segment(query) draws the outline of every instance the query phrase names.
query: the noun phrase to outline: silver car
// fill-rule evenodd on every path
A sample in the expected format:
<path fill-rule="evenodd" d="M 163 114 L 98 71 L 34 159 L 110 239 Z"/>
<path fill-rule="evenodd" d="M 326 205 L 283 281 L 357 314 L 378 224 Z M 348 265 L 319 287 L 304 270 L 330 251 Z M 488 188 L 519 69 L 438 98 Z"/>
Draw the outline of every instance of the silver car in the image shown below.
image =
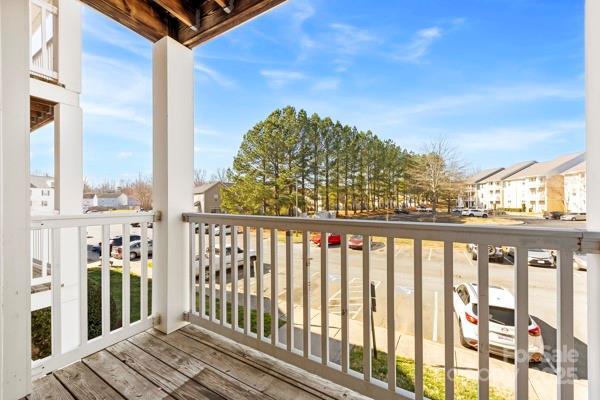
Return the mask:
<path fill-rule="evenodd" d="M 564 221 L 586 221 L 586 213 L 578 212 L 580 213 L 570 212 L 572 213 L 568 213 L 561 216 L 560 219 Z"/>

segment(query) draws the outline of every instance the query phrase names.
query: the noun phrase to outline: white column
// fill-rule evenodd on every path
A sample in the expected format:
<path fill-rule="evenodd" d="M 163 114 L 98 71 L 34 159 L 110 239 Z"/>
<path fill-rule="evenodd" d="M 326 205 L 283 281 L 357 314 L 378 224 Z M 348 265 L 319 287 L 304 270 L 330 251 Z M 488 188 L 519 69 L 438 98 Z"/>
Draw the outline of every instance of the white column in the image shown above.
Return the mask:
<path fill-rule="evenodd" d="M 31 269 L 30 248 L 30 219 L 29 138 L 30 134 L 29 119 L 29 50 L 30 46 L 29 21 L 29 1 L 0 0 L 0 187 L 0 399 L 5 400 L 19 399 L 27 395 L 31 388 L 30 309 L 30 273 Z"/>
<path fill-rule="evenodd" d="M 160 317 L 159 330 L 169 333 L 185 325 L 182 314 L 188 310 L 189 297 L 188 250 L 188 238 L 186 226 L 182 221 L 182 212 L 193 211 L 193 163 L 194 159 L 193 110 L 193 52 L 168 36 L 155 43 L 153 50 L 153 209 L 162 213 L 162 221 L 154 225 L 153 295 L 153 312 Z"/>
<path fill-rule="evenodd" d="M 586 185 L 587 229 L 600 231 L 600 22 L 600 0 L 587 0 L 585 14 L 586 89 L 586 151 L 587 181 Z M 600 398 L 600 315 L 598 311 L 600 304 L 600 255 L 590 255 L 588 257 L 588 355 L 588 399 L 593 400 Z"/>
<path fill-rule="evenodd" d="M 55 209 L 62 215 L 82 214 L 83 181 L 82 146 L 82 112 L 81 107 L 58 103 L 54 108 L 54 120 L 55 138 L 54 143 L 55 165 Z M 78 228 L 62 229 L 60 235 L 60 262 L 62 287 L 61 292 L 61 311 L 62 351 L 65 352 L 76 348 L 79 344 L 79 305 L 79 243 Z"/>
<path fill-rule="evenodd" d="M 59 81 L 67 90 L 79 93 L 81 92 L 81 73 L 82 45 L 81 32 L 82 28 L 81 24 L 81 3 L 76 0 L 58 0 L 58 32 L 57 61 Z"/>

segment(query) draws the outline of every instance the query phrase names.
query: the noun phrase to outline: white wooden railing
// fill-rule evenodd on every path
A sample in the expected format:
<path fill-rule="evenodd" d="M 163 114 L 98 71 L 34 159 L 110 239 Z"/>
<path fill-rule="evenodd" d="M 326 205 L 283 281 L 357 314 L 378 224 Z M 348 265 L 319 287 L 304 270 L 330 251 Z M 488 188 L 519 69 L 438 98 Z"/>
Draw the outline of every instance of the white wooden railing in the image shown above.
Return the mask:
<path fill-rule="evenodd" d="M 424 399 L 423 286 L 423 241 L 438 241 L 443 243 L 443 268 L 439 279 L 443 281 L 443 315 L 445 382 L 445 399 L 454 399 L 454 372 L 455 361 L 453 291 L 453 248 L 455 243 L 477 243 L 479 249 L 487 249 L 489 244 L 515 247 L 514 292 L 516 309 L 516 353 L 527 357 L 516 356 L 514 390 L 516 399 L 528 398 L 529 353 L 528 334 L 529 316 L 528 249 L 541 248 L 557 250 L 556 286 L 557 344 L 556 374 L 557 378 L 557 398 L 563 400 L 574 399 L 572 351 L 574 347 L 574 322 L 573 255 L 575 251 L 600 252 L 600 234 L 577 230 L 490 226 L 462 226 L 454 224 L 405 223 L 347 220 L 330 220 L 184 213 L 184 220 L 189 222 L 191 291 L 189 321 L 367 395 L 380 399 Z M 387 329 L 387 383 L 372 377 L 372 351 L 363 351 L 362 374 L 350 369 L 349 324 L 349 276 L 361 275 L 362 305 L 362 321 L 371 321 L 371 247 L 362 246 L 362 267 L 356 271 L 349 267 L 348 238 L 352 234 L 362 234 L 366 244 L 374 236 L 385 238 L 385 271 L 387 307 L 387 328 L 395 326 L 396 239 L 412 239 L 414 294 L 414 355 L 415 369 L 414 392 L 397 387 L 396 366 L 396 329 Z M 310 249 L 309 236 L 311 232 L 320 232 L 323 239 L 329 233 L 341 234 L 340 257 L 341 301 L 341 359 L 334 363 L 329 356 L 331 305 L 329 299 L 330 248 L 324 240 L 320 250 L 320 277 L 314 281 L 310 271 Z M 480 376 L 489 375 L 489 259 L 479 256 L 476 267 L 479 292 L 478 365 Z M 279 274 L 285 271 L 285 288 L 295 288 L 293 231 L 301 234 L 301 303 L 294 300 L 294 290 L 286 290 L 284 311 L 279 308 Z M 316 357 L 311 349 L 311 286 L 320 283 L 320 355 Z M 224 249 L 228 244 L 234 249 L 239 245 L 243 250 L 243 269 L 231 268 L 229 281 L 226 274 L 215 274 L 238 262 L 234 250 L 229 261 L 220 255 L 218 264 L 215 248 Z M 302 309 L 301 343 L 294 344 L 294 303 Z M 362 349 L 373 349 L 370 323 L 362 323 Z M 478 379 L 478 397 L 486 400 L 489 396 L 490 387 L 488 379 Z M 270 284 L 265 272 L 265 240 L 270 250 Z M 270 338 L 263 334 L 264 313 L 271 313 Z M 279 232 L 284 236 L 284 265 L 279 265 Z M 279 339 L 279 319 L 286 320 L 282 333 L 286 337 L 285 344 Z M 255 333 L 251 327 L 253 312 L 257 319 Z M 243 305 L 243 320 L 239 319 L 236 310 Z M 256 250 L 255 263 L 249 258 L 252 247 Z M 224 233 L 226 228 L 235 234 L 215 236 L 215 232 Z M 226 317 L 227 306 L 231 304 L 231 317 Z M 269 308 L 265 306 L 265 298 L 271 299 Z M 238 287 L 238 278 L 243 279 L 243 287 Z"/>
<path fill-rule="evenodd" d="M 50 326 L 51 354 L 32 362 L 32 375 L 36 377 L 62 367 L 153 326 L 148 310 L 149 299 L 148 286 L 148 247 L 149 231 L 148 224 L 154 220 L 154 213 L 120 213 L 67 216 L 32 216 L 32 243 L 31 253 L 32 265 L 32 312 L 49 308 L 51 321 Z M 121 327 L 111 328 L 111 303 L 110 270 L 115 260 L 111 260 L 109 246 L 111 227 L 118 229 L 123 238 L 123 249 L 129 249 L 132 224 L 138 225 L 141 238 L 139 289 L 139 319 L 135 321 L 130 321 L 132 299 L 130 295 L 131 263 L 128 251 L 123 251 L 124 257 L 118 263 L 122 273 L 121 298 Z M 88 275 L 90 266 L 100 268 L 101 290 L 100 312 L 101 316 L 101 333 L 95 338 L 88 338 Z M 88 255 L 94 240 L 101 243 L 101 255 L 97 261 L 89 260 Z M 72 309 L 63 310 L 74 297 L 79 303 L 79 315 L 71 315 Z M 88 236 L 92 230 L 98 233 L 95 238 Z"/>
<path fill-rule="evenodd" d="M 58 28 L 58 8 L 52 2 L 44 0 L 31 0 L 31 12 L 32 16 L 30 19 L 32 39 L 32 43 L 31 70 L 34 74 L 46 79 L 56 80 L 58 78 L 57 63 L 57 48 L 56 44 Z"/>

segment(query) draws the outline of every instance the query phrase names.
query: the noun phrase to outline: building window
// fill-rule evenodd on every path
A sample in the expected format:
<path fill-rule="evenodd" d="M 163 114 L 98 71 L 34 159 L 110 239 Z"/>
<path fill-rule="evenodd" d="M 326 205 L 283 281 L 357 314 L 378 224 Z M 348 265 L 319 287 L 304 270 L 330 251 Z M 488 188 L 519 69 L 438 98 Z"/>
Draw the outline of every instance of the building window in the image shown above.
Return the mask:
<path fill-rule="evenodd" d="M 44 200 L 42 201 L 41 202 L 41 206 L 45 207 L 48 206 L 48 202 Z"/>

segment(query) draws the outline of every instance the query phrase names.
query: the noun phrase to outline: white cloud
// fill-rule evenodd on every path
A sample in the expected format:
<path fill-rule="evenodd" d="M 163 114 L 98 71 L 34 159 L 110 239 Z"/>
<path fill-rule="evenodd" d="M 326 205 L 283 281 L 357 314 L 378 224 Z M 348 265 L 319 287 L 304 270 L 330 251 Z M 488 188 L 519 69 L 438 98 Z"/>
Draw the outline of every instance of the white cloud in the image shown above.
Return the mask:
<path fill-rule="evenodd" d="M 127 151 L 122 151 L 117 154 L 117 158 L 120 160 L 125 160 L 130 158 L 133 156 L 133 152 Z"/>
<path fill-rule="evenodd" d="M 350 55 L 354 55 L 358 53 L 366 47 L 376 41 L 376 37 L 366 30 L 344 23 L 334 23 L 329 26 L 332 30 L 332 38 L 335 43 L 337 50 L 342 53 Z"/>
<path fill-rule="evenodd" d="M 341 81 L 339 78 L 326 78 L 318 80 L 312 85 L 311 89 L 314 91 L 326 91 L 335 90 L 339 88 Z"/>
<path fill-rule="evenodd" d="M 195 70 L 199 72 L 200 79 L 206 79 L 215 83 L 222 87 L 230 89 L 236 87 L 236 82 L 217 71 L 211 68 L 204 64 L 200 63 L 196 63 L 194 66 Z"/>
<path fill-rule="evenodd" d="M 307 78 L 303 73 L 297 71 L 275 70 L 261 70 L 260 73 L 267 81 L 267 84 L 271 87 L 276 89 L 281 88 L 291 83 L 303 80 Z"/>
<path fill-rule="evenodd" d="M 419 63 L 427 53 L 434 42 L 443 36 L 443 32 L 441 28 L 436 26 L 434 26 L 417 31 L 412 41 L 401 48 L 394 57 L 400 61 L 414 63 Z"/>

